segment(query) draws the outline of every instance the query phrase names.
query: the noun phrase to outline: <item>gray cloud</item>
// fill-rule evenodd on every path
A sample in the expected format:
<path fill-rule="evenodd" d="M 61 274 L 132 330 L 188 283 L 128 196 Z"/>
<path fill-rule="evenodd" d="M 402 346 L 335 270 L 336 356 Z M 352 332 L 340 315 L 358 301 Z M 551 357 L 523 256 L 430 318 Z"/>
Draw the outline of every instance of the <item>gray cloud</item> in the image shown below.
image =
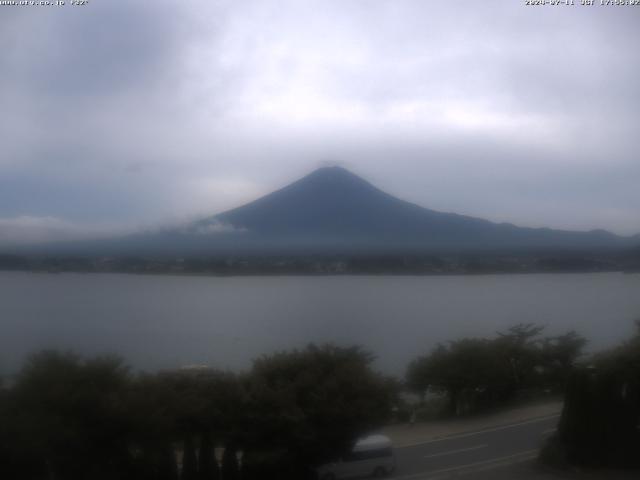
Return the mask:
<path fill-rule="evenodd" d="M 25 235 L 24 218 L 56 219 L 58 230 L 70 233 L 115 231 L 194 218 L 227 209 L 274 189 L 314 168 L 322 158 L 335 158 L 393 194 L 429 207 L 526 225 L 587 229 L 601 227 L 624 233 L 640 232 L 639 210 L 637 109 L 640 104 L 639 9 L 631 7 L 528 8 L 517 2 L 328 1 L 275 3 L 262 1 L 177 3 L 163 0 L 150 4 L 100 0 L 85 8 L 2 7 L 0 22 L 0 67 L 4 75 L 0 96 L 0 222 L 3 238 L 34 240 L 36 229 Z"/>
<path fill-rule="evenodd" d="M 0 218 L 0 245 L 32 244 L 48 241 L 54 242 L 81 239 L 93 239 L 115 234 L 123 234 L 131 230 L 118 225 L 84 223 L 78 224 L 54 217 L 17 216 L 12 218 Z"/>

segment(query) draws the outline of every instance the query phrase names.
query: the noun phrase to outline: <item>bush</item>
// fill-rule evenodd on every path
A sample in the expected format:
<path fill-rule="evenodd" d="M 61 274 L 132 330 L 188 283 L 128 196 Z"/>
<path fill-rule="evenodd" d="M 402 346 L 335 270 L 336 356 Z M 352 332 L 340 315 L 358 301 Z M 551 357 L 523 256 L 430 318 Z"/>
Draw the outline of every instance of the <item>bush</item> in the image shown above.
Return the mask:
<path fill-rule="evenodd" d="M 369 367 L 373 357 L 357 348 L 319 347 L 311 345 L 305 349 L 279 353 L 257 359 L 249 374 L 237 375 L 206 368 L 133 376 L 120 359 L 109 357 L 85 359 L 73 354 L 48 351 L 33 356 L 26 362 L 12 389 L 0 389 L 0 460 L 3 476 L 28 480 L 58 478 L 69 480 L 178 480 L 176 453 L 181 450 L 182 479 L 214 480 L 221 473 L 230 480 L 239 476 L 236 452 L 241 448 L 245 453 L 242 479 L 260 478 L 301 479 L 313 476 L 313 467 L 350 449 L 356 438 L 383 424 L 389 417 L 394 399 L 394 385 Z M 211 457 L 213 446 L 226 446 L 222 468 L 219 472 Z"/>

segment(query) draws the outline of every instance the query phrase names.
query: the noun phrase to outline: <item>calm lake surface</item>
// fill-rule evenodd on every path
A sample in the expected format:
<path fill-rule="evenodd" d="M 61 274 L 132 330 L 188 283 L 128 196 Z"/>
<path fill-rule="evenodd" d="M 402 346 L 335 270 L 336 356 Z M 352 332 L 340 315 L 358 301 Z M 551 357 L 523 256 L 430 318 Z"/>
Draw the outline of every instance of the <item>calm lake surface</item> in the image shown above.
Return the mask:
<path fill-rule="evenodd" d="M 588 338 L 592 350 L 610 346 L 633 334 L 635 318 L 640 318 L 640 275 L 606 274 L 549 274 L 469 276 L 438 276 L 232 277 L 144 276 L 117 274 L 45 274 L 0 272 L 0 373 L 14 373 L 27 354 L 44 348 L 66 348 L 89 354 L 110 352 L 121 355 L 134 367 L 147 370 L 193 364 L 208 364 L 222 368 L 239 369 L 248 367 L 255 356 L 312 342 L 334 342 L 344 345 L 359 344 L 378 355 L 376 366 L 385 373 L 402 374 L 409 360 L 427 351 L 437 343 L 466 336 L 489 335 L 522 321 L 545 324 L 550 335 L 574 329 Z"/>

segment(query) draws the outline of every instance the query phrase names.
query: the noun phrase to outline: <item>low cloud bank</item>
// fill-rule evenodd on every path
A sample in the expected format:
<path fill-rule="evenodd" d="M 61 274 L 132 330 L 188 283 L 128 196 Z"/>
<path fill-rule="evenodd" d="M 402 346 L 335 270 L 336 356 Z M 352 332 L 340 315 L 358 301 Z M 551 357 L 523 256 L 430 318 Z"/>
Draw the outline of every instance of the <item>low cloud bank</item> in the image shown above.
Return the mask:
<path fill-rule="evenodd" d="M 233 233 L 245 232 L 248 230 L 243 227 L 237 227 L 232 224 L 218 221 L 215 221 L 209 224 L 196 226 L 195 233 L 199 235 L 216 235 L 220 234 Z"/>
<path fill-rule="evenodd" d="M 127 226 L 100 224 L 88 225 L 84 223 L 80 224 L 51 216 L 19 216 L 10 218 L 0 218 L 0 247 L 27 245 L 50 242 L 91 239 L 125 234 L 133 229 L 125 227 Z"/>

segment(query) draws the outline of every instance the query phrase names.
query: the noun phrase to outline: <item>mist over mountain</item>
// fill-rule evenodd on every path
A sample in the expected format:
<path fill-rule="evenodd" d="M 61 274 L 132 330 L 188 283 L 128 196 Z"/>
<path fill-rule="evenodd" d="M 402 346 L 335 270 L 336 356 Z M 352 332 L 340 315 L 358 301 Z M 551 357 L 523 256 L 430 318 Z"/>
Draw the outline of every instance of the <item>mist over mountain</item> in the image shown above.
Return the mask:
<path fill-rule="evenodd" d="M 345 169 L 338 167 L 325 167 L 317 170 L 303 178 L 279 190 L 248 204 L 201 221 L 192 226 L 192 231 L 206 232 L 208 228 L 219 227 L 221 232 L 226 228 L 246 237 L 262 239 L 271 244 L 318 247 L 357 246 L 387 249 L 460 248 L 468 249 L 481 248 L 528 247 L 534 248 L 607 247 L 625 244 L 625 239 L 603 230 L 580 232 L 545 229 L 523 228 L 507 223 L 497 224 L 483 219 L 431 210 L 393 197 Z"/>
<path fill-rule="evenodd" d="M 261 254 L 274 254 L 379 252 L 390 253 L 442 251 L 488 251 L 551 249 L 589 249 L 625 247 L 637 243 L 637 237 L 627 238 L 602 230 L 584 232 L 556 230 L 545 228 L 525 228 L 506 223 L 495 223 L 474 217 L 435 211 L 404 201 L 386 193 L 358 176 L 341 167 L 327 167 L 319 169 L 283 188 L 245 205 L 192 223 L 183 227 L 90 242 L 67 242 L 56 245 L 53 250 L 69 253 L 137 255 L 144 254 L 190 255 L 250 253 Z"/>
<path fill-rule="evenodd" d="M 454 249 L 458 250 L 520 248 L 588 248 L 625 246 L 630 240 L 602 230 L 582 232 L 526 228 L 504 223 L 498 224 L 482 219 L 431 210 L 399 199 L 384 192 L 358 176 L 341 167 L 324 167 L 285 187 L 245 205 L 194 223 L 182 230 L 139 236 L 136 240 L 148 243 L 146 247 L 178 252 L 218 250 L 295 251 L 332 252 L 344 250 L 351 251 L 361 249 L 387 252 Z"/>

